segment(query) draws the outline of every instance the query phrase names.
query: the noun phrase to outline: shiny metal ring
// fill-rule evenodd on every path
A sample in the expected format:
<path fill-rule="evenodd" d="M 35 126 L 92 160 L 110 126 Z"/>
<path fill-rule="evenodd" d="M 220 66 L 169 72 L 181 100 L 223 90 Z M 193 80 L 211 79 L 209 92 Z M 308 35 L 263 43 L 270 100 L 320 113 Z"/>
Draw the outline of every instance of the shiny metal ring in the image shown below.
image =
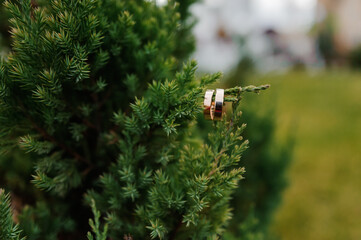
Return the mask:
<path fill-rule="evenodd" d="M 214 90 L 207 90 L 204 97 L 204 115 L 205 119 L 211 120 L 210 119 L 214 120 L 213 119 L 212 108 L 212 100 L 214 92 Z"/>
<path fill-rule="evenodd" d="M 214 114 L 213 120 L 221 120 L 223 115 L 224 96 L 224 89 L 216 89 L 216 93 L 214 107 Z"/>

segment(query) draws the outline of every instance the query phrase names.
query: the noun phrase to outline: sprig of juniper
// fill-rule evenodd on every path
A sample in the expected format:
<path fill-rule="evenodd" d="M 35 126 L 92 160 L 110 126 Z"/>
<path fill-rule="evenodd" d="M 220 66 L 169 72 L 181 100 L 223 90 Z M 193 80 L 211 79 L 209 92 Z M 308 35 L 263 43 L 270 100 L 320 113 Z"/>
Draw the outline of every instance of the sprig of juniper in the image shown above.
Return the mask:
<path fill-rule="evenodd" d="M 0 239 L 3 240 L 22 240 L 26 239 L 20 237 L 21 232 L 19 229 L 18 225 L 13 223 L 13 215 L 11 211 L 10 195 L 5 193 L 3 189 L 0 189 Z"/>
<path fill-rule="evenodd" d="M 267 90 L 271 86 L 268 84 L 264 85 L 256 86 L 251 85 L 243 87 L 238 86 L 231 88 L 225 89 L 225 92 L 224 90 L 225 96 L 224 101 L 227 102 L 236 102 L 240 100 L 242 94 L 246 92 L 250 92 L 258 94 L 261 92 L 259 91 Z M 213 101 L 215 98 L 215 96 L 213 96 Z"/>

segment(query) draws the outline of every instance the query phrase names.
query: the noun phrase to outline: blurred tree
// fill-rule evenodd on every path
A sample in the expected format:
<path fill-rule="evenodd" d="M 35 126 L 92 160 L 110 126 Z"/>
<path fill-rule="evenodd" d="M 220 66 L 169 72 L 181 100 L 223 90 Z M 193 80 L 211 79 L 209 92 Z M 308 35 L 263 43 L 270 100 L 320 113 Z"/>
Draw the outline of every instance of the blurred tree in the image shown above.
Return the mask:
<path fill-rule="evenodd" d="M 318 24 L 316 28 L 317 30 L 317 44 L 321 55 L 325 61 L 326 65 L 327 66 L 331 66 L 332 62 L 337 58 L 337 53 L 335 48 L 334 33 L 334 24 L 333 17 L 330 15 L 322 22 Z"/>
<path fill-rule="evenodd" d="M 275 105 L 269 104 L 264 108 L 264 104 L 254 99 L 248 99 L 247 104 L 241 107 L 243 114 L 242 116 L 248 124 L 243 135 L 250 141 L 250 148 L 244 154 L 245 161 L 238 163 L 246 168 L 245 180 L 240 182 L 239 186 L 233 194 L 231 202 L 233 217 L 226 231 L 225 239 L 243 239 L 247 240 L 268 239 L 274 239 L 268 231 L 268 227 L 273 214 L 281 199 L 281 195 L 287 184 L 285 173 L 291 159 L 292 153 L 293 137 L 290 135 L 285 143 L 278 142 L 275 135 L 276 128 Z M 252 61 L 248 58 L 244 58 L 240 62 L 237 68 L 227 77 L 223 83 L 224 87 L 242 83 L 248 83 L 249 77 L 253 70 Z"/>
<path fill-rule="evenodd" d="M 98 239 L 216 239 L 222 234 L 230 216 L 230 198 L 245 170 L 239 166 L 240 157 L 249 144 L 240 137 L 245 126 L 240 122 L 239 101 L 243 92 L 259 92 L 268 86 L 226 89 L 227 100 L 234 102 L 234 113 L 229 120 L 219 121 L 210 131 L 206 142 L 193 132 L 196 116 L 201 110 L 202 95 L 207 86 L 220 78 L 220 74 L 206 75 L 200 78 L 195 77 L 196 63 L 192 61 L 182 66 L 183 60 L 194 47 L 187 18 L 187 9 L 191 1 L 177 3 L 171 0 L 165 7 L 159 7 L 151 1 L 83 0 L 79 1 L 67 0 L 35 1 L 23 0 L 4 3 L 10 14 L 11 51 L 0 63 L 0 147 L 5 156 L 1 158 L 1 184 L 13 194 L 11 203 L 8 194 L 0 193 L 0 240 L 18 239 L 25 235 L 29 239 Z M 11 206 L 16 210 L 12 216 Z"/>
<path fill-rule="evenodd" d="M 361 69 L 361 45 L 351 51 L 349 55 L 349 63 L 352 68 L 357 70 L 360 69 Z"/>

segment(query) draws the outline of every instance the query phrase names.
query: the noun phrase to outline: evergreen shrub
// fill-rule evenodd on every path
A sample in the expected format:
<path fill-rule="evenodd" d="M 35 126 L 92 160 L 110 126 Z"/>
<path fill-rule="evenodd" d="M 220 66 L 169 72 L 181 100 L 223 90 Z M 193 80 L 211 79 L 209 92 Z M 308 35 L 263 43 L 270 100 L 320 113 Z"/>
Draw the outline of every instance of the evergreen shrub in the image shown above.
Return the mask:
<path fill-rule="evenodd" d="M 196 133 L 196 118 L 202 110 L 202 97 L 206 88 L 220 78 L 221 74 L 195 76 L 196 62 L 182 63 L 193 49 L 193 38 L 190 32 L 193 22 L 189 20 L 188 7 L 193 1 L 171 1 L 162 8 L 151 1 L 131 0 L 127 1 L 109 0 L 60 0 L 40 1 L 21 0 L 4 2 L 10 16 L 11 52 L 0 61 L 0 183 L 10 195 L 0 191 L 0 239 L 98 239 L 217 239 L 223 234 L 231 216 L 230 200 L 244 174 L 244 168 L 239 166 L 240 157 L 249 144 L 241 136 L 244 129 L 239 111 L 241 95 L 245 92 L 259 92 L 268 86 L 226 89 L 227 101 L 233 102 L 233 115 L 213 125 L 206 140 Z"/>

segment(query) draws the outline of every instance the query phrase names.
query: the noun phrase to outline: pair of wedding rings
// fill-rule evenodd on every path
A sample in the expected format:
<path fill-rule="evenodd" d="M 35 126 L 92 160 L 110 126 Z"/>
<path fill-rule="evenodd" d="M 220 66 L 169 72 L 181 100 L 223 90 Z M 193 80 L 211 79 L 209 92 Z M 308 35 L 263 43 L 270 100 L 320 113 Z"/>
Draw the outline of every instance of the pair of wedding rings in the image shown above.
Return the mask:
<path fill-rule="evenodd" d="M 222 120 L 224 101 L 224 89 L 216 89 L 215 99 L 213 103 L 213 100 L 214 90 L 207 90 L 204 97 L 204 117 L 209 120 Z"/>

